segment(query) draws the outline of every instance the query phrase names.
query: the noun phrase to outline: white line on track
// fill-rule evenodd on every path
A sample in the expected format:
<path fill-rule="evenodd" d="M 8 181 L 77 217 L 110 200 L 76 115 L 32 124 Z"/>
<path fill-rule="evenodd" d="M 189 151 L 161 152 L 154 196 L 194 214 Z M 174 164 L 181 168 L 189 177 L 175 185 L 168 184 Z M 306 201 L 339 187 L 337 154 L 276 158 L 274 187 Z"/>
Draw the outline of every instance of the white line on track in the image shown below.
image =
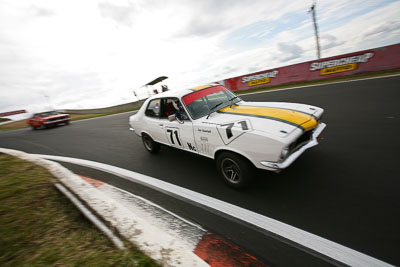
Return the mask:
<path fill-rule="evenodd" d="M 125 179 L 145 185 L 158 191 L 190 200 L 203 205 L 209 208 L 226 214 L 275 234 L 344 264 L 351 266 L 393 266 L 384 262 L 354 250 L 331 241 L 278 221 L 214 198 L 159 180 L 155 178 L 124 169 L 106 164 L 81 159 L 48 155 L 35 155 L 42 158 L 75 164 L 99 170 L 116 175 Z"/>

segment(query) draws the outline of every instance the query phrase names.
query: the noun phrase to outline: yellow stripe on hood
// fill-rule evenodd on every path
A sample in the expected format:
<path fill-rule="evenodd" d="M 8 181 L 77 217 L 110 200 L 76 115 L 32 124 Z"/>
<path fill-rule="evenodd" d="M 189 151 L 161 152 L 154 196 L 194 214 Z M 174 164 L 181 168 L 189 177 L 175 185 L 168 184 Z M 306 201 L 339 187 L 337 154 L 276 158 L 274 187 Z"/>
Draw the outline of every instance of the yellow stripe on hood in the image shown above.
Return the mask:
<path fill-rule="evenodd" d="M 306 131 L 310 130 L 316 127 L 318 123 L 316 119 L 312 116 L 305 113 L 300 112 L 292 110 L 285 109 L 279 108 L 261 107 L 245 106 L 240 106 L 232 105 L 232 107 L 229 106 L 219 110 L 219 112 L 232 114 L 239 115 L 249 116 L 263 118 L 275 120 L 290 124 L 294 126 L 298 127 Z"/>

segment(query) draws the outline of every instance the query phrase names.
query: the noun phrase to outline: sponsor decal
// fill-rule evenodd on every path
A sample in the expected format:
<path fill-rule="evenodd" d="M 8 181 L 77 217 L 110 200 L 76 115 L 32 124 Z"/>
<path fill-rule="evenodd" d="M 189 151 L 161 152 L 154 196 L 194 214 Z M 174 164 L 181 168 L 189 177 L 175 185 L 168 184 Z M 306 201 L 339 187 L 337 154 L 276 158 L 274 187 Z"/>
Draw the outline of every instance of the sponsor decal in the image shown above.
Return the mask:
<path fill-rule="evenodd" d="M 322 69 L 320 72 L 320 75 L 326 75 L 335 73 L 348 71 L 355 70 L 357 67 L 357 63 L 354 63 L 350 64 L 334 67 Z"/>
<path fill-rule="evenodd" d="M 187 143 L 189 150 L 196 151 L 197 151 L 196 147 L 190 143 L 188 141 Z"/>
<path fill-rule="evenodd" d="M 315 62 L 311 63 L 310 67 L 310 71 L 320 70 L 320 75 L 325 75 L 342 72 L 351 71 L 357 69 L 358 64 L 360 63 L 364 63 L 368 62 L 368 60 L 374 56 L 374 53 L 370 52 L 372 53 L 367 53 L 359 55 L 331 60 L 319 62 Z"/>
<path fill-rule="evenodd" d="M 207 153 L 208 155 L 210 148 L 209 150 L 210 146 L 208 142 L 208 138 L 203 136 L 201 136 L 200 139 L 200 151 L 204 153 Z"/>
<path fill-rule="evenodd" d="M 187 105 L 191 104 L 194 101 L 207 95 L 227 90 L 225 87 L 221 86 L 216 86 L 210 87 L 208 86 L 207 88 L 196 91 L 193 91 L 193 93 L 191 93 L 182 97 L 183 102 Z"/>
<path fill-rule="evenodd" d="M 210 135 L 211 131 L 210 129 L 202 129 L 198 128 L 198 132 L 207 133 L 209 133 Z"/>
<path fill-rule="evenodd" d="M 192 90 L 197 91 L 211 87 L 213 86 L 211 85 L 201 85 L 203 86 L 199 86 L 192 88 Z"/>
<path fill-rule="evenodd" d="M 271 78 L 275 78 L 279 72 L 278 70 L 273 70 L 275 71 L 267 72 L 263 73 L 254 75 L 246 76 L 242 77 L 242 83 L 247 83 L 247 84 L 249 87 L 258 85 L 265 84 L 269 83 L 271 80 Z"/>

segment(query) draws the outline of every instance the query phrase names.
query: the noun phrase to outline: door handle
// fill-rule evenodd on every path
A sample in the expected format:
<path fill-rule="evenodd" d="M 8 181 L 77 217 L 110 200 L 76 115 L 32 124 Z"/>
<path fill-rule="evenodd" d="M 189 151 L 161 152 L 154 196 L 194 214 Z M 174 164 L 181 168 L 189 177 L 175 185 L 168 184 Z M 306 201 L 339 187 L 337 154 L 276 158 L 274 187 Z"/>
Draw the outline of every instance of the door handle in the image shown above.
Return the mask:
<path fill-rule="evenodd" d="M 159 124 L 160 128 L 163 128 L 164 126 L 164 124 Z"/>

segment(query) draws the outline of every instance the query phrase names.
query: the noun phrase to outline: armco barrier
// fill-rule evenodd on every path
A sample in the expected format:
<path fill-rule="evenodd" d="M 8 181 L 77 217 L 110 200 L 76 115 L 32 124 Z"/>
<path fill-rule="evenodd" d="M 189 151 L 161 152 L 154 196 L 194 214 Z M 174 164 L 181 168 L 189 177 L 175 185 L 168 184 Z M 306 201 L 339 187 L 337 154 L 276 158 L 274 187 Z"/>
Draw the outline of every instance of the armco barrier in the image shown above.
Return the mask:
<path fill-rule="evenodd" d="M 346 54 L 321 59 L 278 68 L 271 69 L 245 75 L 224 80 L 223 82 L 226 87 L 233 91 L 246 90 L 250 89 L 291 83 L 308 81 L 339 77 L 363 73 L 379 71 L 391 70 L 400 68 L 400 44 L 388 46 Z"/>
<path fill-rule="evenodd" d="M 16 111 L 6 112 L 0 113 L 0 117 L 5 117 L 19 114 L 26 113 L 28 112 L 25 110 L 18 110 Z"/>
<path fill-rule="evenodd" d="M 145 100 L 140 100 L 138 101 L 120 105 L 103 108 L 93 109 L 84 109 L 76 110 L 70 109 L 64 110 L 62 111 L 71 114 L 101 114 L 108 113 L 125 111 L 129 111 L 134 109 L 138 109 L 141 107 Z"/>

